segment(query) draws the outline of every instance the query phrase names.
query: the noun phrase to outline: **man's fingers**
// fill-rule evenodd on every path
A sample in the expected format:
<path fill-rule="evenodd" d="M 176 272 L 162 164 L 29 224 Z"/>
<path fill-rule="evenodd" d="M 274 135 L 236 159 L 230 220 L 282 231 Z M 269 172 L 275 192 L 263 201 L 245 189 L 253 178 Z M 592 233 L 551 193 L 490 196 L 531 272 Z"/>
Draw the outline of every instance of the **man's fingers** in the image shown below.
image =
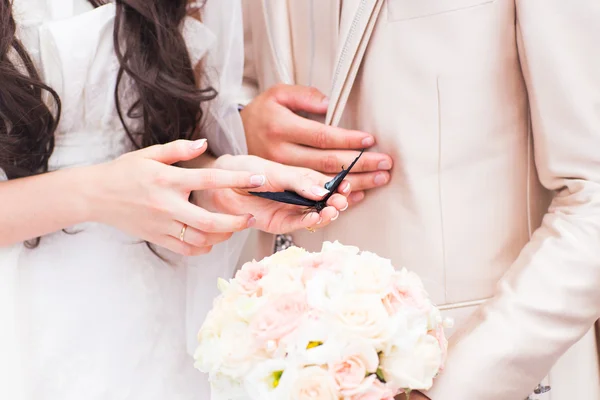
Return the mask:
<path fill-rule="evenodd" d="M 359 203 L 363 201 L 365 198 L 365 193 L 364 191 L 361 191 L 357 192 L 352 192 L 348 198 L 348 203 L 350 207 L 354 206 Z"/>
<path fill-rule="evenodd" d="M 347 175 L 345 180 L 349 182 L 350 186 L 352 192 L 362 191 L 372 189 L 386 185 L 390 181 L 391 177 L 389 171 L 378 171 L 380 172 L 357 173 L 351 173 Z"/>
<path fill-rule="evenodd" d="M 292 123 L 285 127 L 283 135 L 290 142 L 321 149 L 352 149 L 359 150 L 373 146 L 376 143 L 374 137 L 368 133 L 329 126 L 321 123 L 300 117 L 297 117 Z"/>
<path fill-rule="evenodd" d="M 303 111 L 315 114 L 324 114 L 327 112 L 329 101 L 325 95 L 315 88 L 297 85 L 286 85 L 280 84 L 269 89 L 268 94 L 272 96 L 278 104 L 280 104 L 294 111 Z"/>
<path fill-rule="evenodd" d="M 290 151 L 286 151 L 286 154 L 280 158 L 287 158 L 286 164 L 305 167 L 328 174 L 336 174 L 342 171 L 342 167 L 347 168 L 355 160 L 359 153 L 357 151 L 343 150 L 320 150 L 302 146 L 295 146 Z M 390 156 L 381 153 L 365 152 L 351 171 L 354 173 L 358 172 L 389 171 L 392 167 L 392 160 Z"/>

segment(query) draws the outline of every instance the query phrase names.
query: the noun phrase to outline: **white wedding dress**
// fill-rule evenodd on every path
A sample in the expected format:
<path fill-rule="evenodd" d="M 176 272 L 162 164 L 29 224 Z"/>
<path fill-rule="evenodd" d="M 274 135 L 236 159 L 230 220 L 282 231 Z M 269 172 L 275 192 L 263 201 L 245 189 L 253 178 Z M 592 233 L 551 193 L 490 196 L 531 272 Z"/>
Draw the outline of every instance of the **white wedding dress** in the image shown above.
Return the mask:
<path fill-rule="evenodd" d="M 86 223 L 42 238 L 39 248 L 27 249 L 21 245 L 0 250 L 0 400 L 181 400 L 210 398 L 206 378 L 193 367 L 194 337 L 217 292 L 215 278 L 233 274 L 244 237 L 240 235 L 216 248 L 210 256 L 186 259 L 162 251 L 172 262 L 167 264 L 151 252 L 144 243 L 113 228 L 94 223 Z M 115 6 L 111 4 L 94 9 L 84 0 L 15 0 L 14 10 L 19 36 L 29 51 L 45 81 L 58 92 L 62 100 L 63 112 L 50 165 L 50 170 L 109 161 L 131 150 L 131 146 L 118 118 L 113 97 L 118 65 L 113 46 Z M 228 93 L 235 93 L 241 83 L 242 63 L 241 15 L 236 0 L 208 1 L 203 24 L 188 16 L 182 29 L 193 63 L 202 59 L 213 73 L 211 82 L 221 94 L 206 113 L 216 122 L 206 134 L 212 148 L 218 152 L 242 153 L 246 151 L 241 124 L 234 104 L 230 105 Z"/>

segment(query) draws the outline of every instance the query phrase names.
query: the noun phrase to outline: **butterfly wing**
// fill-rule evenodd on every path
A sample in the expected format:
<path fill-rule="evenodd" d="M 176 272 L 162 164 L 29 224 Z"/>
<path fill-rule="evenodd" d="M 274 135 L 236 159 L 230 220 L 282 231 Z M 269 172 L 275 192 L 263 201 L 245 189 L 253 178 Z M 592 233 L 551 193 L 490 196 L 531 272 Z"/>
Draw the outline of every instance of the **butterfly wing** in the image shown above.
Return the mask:
<path fill-rule="evenodd" d="M 285 191 L 281 192 L 248 192 L 255 196 L 282 203 L 301 206 L 310 207 L 314 207 L 317 202 L 313 200 L 305 198 L 292 191 Z"/>
<path fill-rule="evenodd" d="M 360 153 L 347 169 L 343 170 L 330 181 L 325 184 L 325 187 L 329 192 L 324 198 L 319 201 L 315 201 L 310 199 L 305 198 L 296 193 L 291 191 L 275 192 L 248 192 L 252 195 L 266 199 L 282 203 L 307 207 L 314 208 L 319 211 L 324 208 L 327 201 L 337 190 L 343 180 L 352 169 L 363 154 L 364 150 Z"/>
<path fill-rule="evenodd" d="M 327 189 L 330 193 L 327 198 L 336 192 L 339 186 L 358 161 L 364 152 L 364 148 L 347 169 L 343 170 L 330 181 L 325 184 L 325 189 Z"/>

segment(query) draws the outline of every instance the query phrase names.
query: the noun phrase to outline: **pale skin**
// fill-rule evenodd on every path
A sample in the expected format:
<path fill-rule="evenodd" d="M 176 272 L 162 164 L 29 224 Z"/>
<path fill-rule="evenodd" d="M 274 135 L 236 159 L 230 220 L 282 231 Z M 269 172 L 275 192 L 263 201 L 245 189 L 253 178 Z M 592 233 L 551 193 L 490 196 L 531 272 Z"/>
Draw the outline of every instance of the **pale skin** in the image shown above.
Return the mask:
<path fill-rule="evenodd" d="M 298 113 L 323 115 L 327 112 L 328 101 L 325 95 L 313 88 L 301 86 L 277 85 L 258 96 L 241 111 L 247 138 L 249 153 L 284 164 L 307 168 L 331 175 L 337 174 L 343 166 L 348 166 L 356 156 L 358 151 L 364 148 L 369 149 L 375 145 L 375 139 L 370 133 L 333 127 L 302 117 Z M 368 150 L 361 158 L 347 178 L 352 186 L 352 193 L 349 198 L 350 205 L 355 204 L 364 199 L 366 191 L 386 185 L 390 179 L 390 171 L 393 163 L 390 155 Z"/>
<path fill-rule="evenodd" d="M 338 193 L 330 198 L 328 207 L 319 214 L 303 215 L 298 208 L 284 205 L 275 206 L 266 200 L 251 198 L 244 189 L 263 190 L 294 190 L 306 197 L 319 198 L 312 190 L 327 181 L 327 177 L 312 171 L 285 166 L 246 156 L 227 156 L 216 160 L 205 157 L 206 168 L 190 169 L 178 167 L 173 164 L 199 158 L 207 149 L 206 140 L 192 141 L 179 140 L 165 145 L 159 145 L 126 154 L 110 162 L 93 166 L 77 167 L 20 179 L 0 182 L 0 196 L 4 205 L 0 209 L 0 247 L 12 245 L 88 221 L 110 225 L 139 238 L 184 255 L 197 255 L 209 252 L 214 244 L 227 240 L 233 233 L 253 226 L 275 233 L 330 223 L 347 205 L 346 197 Z M 178 239 L 184 224 L 188 225 L 184 242 Z M 191 192 L 203 193 L 194 197 L 196 204 L 189 202 Z M 227 208 L 218 201 L 222 198 L 227 198 Z"/>

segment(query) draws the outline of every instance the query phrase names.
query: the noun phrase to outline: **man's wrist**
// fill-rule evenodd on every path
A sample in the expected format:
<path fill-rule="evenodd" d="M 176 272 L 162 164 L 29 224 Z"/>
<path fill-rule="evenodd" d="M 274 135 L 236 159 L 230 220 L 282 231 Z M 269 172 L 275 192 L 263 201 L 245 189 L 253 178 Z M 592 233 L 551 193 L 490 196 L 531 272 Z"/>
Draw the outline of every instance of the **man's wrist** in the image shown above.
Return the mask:
<path fill-rule="evenodd" d="M 399 395 L 395 397 L 395 400 L 431 400 L 431 399 L 422 393 L 418 391 L 413 391 L 409 393 L 411 394 L 410 395 L 404 394 Z"/>

